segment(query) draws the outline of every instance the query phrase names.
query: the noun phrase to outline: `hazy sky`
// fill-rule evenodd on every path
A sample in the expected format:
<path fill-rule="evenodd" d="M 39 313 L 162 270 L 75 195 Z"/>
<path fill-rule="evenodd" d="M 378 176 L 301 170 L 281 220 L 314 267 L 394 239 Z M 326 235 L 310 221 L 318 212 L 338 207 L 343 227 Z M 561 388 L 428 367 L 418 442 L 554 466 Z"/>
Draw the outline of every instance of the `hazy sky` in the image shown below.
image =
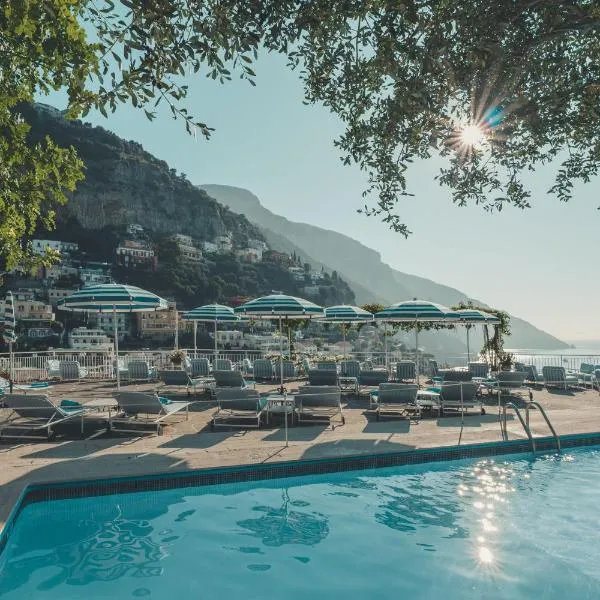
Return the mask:
<path fill-rule="evenodd" d="M 332 141 L 341 130 L 340 122 L 324 108 L 302 105 L 302 88 L 297 76 L 286 68 L 284 60 L 277 56 L 263 56 L 256 65 L 257 87 L 240 80 L 222 86 L 202 77 L 190 78 L 189 110 L 217 130 L 210 141 L 188 136 L 181 122 L 174 121 L 166 109 L 150 124 L 142 113 L 130 108 L 122 108 L 108 119 L 92 114 L 87 119 L 113 131 L 122 137 L 140 142 L 146 149 L 186 175 L 195 184 L 217 183 L 247 188 L 259 197 L 265 207 L 290 219 L 307 222 L 344 233 L 381 252 L 383 260 L 395 268 L 453 286 L 490 305 L 504 309 L 561 338 L 569 340 L 600 338 L 600 322 L 597 299 L 600 295 L 600 275 L 597 258 L 600 221 L 598 181 L 577 188 L 574 199 L 565 205 L 546 193 L 552 182 L 551 170 L 530 176 L 534 208 L 525 211 L 509 208 L 492 215 L 475 206 L 460 209 L 452 204 L 448 191 L 433 181 L 440 164 L 435 161 L 415 165 L 408 183 L 415 197 L 403 200 L 398 209 L 414 234 L 407 240 L 387 229 L 384 224 L 355 212 L 363 203 L 364 177 L 356 168 L 343 167 Z"/>

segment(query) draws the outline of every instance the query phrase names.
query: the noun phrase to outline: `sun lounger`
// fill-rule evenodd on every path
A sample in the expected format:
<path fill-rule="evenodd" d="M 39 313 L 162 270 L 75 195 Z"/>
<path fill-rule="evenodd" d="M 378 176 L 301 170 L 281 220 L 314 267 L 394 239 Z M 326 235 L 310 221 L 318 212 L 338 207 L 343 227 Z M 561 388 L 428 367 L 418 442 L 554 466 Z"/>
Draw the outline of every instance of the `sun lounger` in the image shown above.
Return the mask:
<path fill-rule="evenodd" d="M 141 392 L 112 392 L 120 411 L 110 420 L 109 429 L 116 431 L 139 433 L 139 428 L 128 429 L 124 427 L 115 427 L 115 425 L 122 425 L 127 426 L 133 424 L 150 425 L 156 428 L 157 435 L 161 433 L 162 425 L 166 418 L 185 410 L 187 421 L 190 404 L 194 402 L 172 401 L 162 399 L 156 394 Z"/>
<path fill-rule="evenodd" d="M 477 398 L 477 394 L 479 386 L 478 383 L 457 381 L 459 382 L 446 382 L 442 383 L 440 391 L 440 400 L 442 412 L 449 410 L 463 411 L 470 408 L 479 408 L 484 415 L 485 411 L 481 403 Z"/>
<path fill-rule="evenodd" d="M 220 371 L 229 370 L 229 371 L 233 370 L 233 366 L 231 360 L 227 359 L 216 359 L 214 362 L 213 369 L 216 370 Z"/>
<path fill-rule="evenodd" d="M 81 367 L 78 361 L 60 361 L 59 366 L 60 378 L 63 380 L 78 380 L 86 377 L 88 373 L 86 369 Z"/>
<path fill-rule="evenodd" d="M 213 416 L 211 423 L 211 428 L 222 426 L 251 427 L 259 428 L 261 423 L 261 418 L 267 407 L 268 403 L 268 398 L 261 398 L 257 390 L 246 388 L 216 388 L 216 399 L 218 406 L 217 412 Z M 237 421 L 241 421 L 244 423 L 240 424 L 231 423 L 232 420 Z"/>
<path fill-rule="evenodd" d="M 531 400 L 533 396 L 531 389 L 526 386 L 525 381 L 528 374 L 524 371 L 503 371 L 496 374 L 495 380 L 488 380 L 482 383 L 490 393 L 494 392 L 501 396 L 528 395 Z"/>
<path fill-rule="evenodd" d="M 136 381 L 149 381 L 155 378 L 156 374 L 154 369 L 149 364 L 146 360 L 135 359 L 135 360 L 128 360 L 128 379 Z"/>
<path fill-rule="evenodd" d="M 293 362 L 289 360 L 283 360 L 283 375 L 284 379 L 294 379 L 296 376 L 296 370 L 295 366 Z M 274 370 L 276 379 L 280 378 L 281 370 L 281 366 L 278 360 L 274 364 Z"/>
<path fill-rule="evenodd" d="M 255 381 L 272 381 L 275 377 L 275 371 L 271 360 L 265 359 L 257 359 L 254 361 L 253 376 Z"/>
<path fill-rule="evenodd" d="M 595 375 L 594 377 L 595 368 L 594 364 L 585 363 L 581 363 L 580 368 L 578 372 L 571 374 L 577 376 L 580 383 L 585 387 L 593 387 L 594 381 Z"/>
<path fill-rule="evenodd" d="M 207 358 L 191 358 L 190 361 L 190 366 L 188 372 L 191 378 L 205 377 L 205 378 L 210 376 L 210 364 Z"/>
<path fill-rule="evenodd" d="M 536 385 L 544 385 L 544 377 L 538 373 L 537 369 L 535 365 L 523 365 L 524 368 L 522 369 L 525 374 L 525 382 L 529 384 Z"/>
<path fill-rule="evenodd" d="M 546 387 L 558 387 L 566 390 L 569 387 L 578 386 L 578 377 L 573 375 L 567 375 L 564 367 L 558 366 L 544 366 L 542 371 Z"/>
<path fill-rule="evenodd" d="M 128 369 L 123 358 L 119 358 L 112 361 L 113 376 L 116 377 L 117 373 L 117 368 L 120 378 L 123 379 L 128 376 Z"/>
<path fill-rule="evenodd" d="M 175 387 L 185 387 L 188 397 L 191 393 L 192 390 L 195 395 L 198 387 L 205 387 L 206 379 L 208 378 L 192 378 L 185 370 L 163 370 L 159 372 L 159 379 L 163 384 L 164 386 Z"/>
<path fill-rule="evenodd" d="M 418 384 L 392 383 L 382 383 L 375 394 L 371 403 L 375 405 L 376 419 L 379 420 L 381 414 L 392 416 L 407 416 L 416 415 L 420 418 L 420 408 L 416 403 L 417 393 L 419 389 Z"/>
<path fill-rule="evenodd" d="M 359 361 L 355 360 L 344 360 L 341 364 L 341 369 L 340 373 L 342 377 L 354 377 L 359 378 L 361 369 Z"/>
<path fill-rule="evenodd" d="M 414 381 L 416 380 L 416 363 L 412 361 L 399 361 L 396 365 L 396 378 L 399 382 Z"/>
<path fill-rule="evenodd" d="M 488 364 L 484 362 L 470 362 L 468 366 L 468 370 L 472 378 L 484 379 L 488 379 L 490 369 Z"/>
<path fill-rule="evenodd" d="M 48 379 L 59 378 L 61 377 L 60 368 L 60 361 L 55 359 L 49 359 L 46 363 L 47 375 Z"/>
<path fill-rule="evenodd" d="M 370 370 L 361 370 L 359 378 L 359 387 L 360 391 L 367 391 L 367 393 L 371 393 L 372 388 L 376 388 L 383 383 L 387 383 L 389 379 L 389 375 L 387 371 L 379 369 L 374 369 Z"/>
<path fill-rule="evenodd" d="M 213 372 L 216 388 L 243 388 L 247 387 L 247 384 L 243 377 L 242 373 L 240 371 L 226 370 L 217 370 Z"/>
<path fill-rule="evenodd" d="M 438 376 L 433 380 L 438 380 L 438 379 L 442 382 L 468 382 L 472 381 L 472 376 L 470 372 L 466 370 L 443 369 L 438 371 Z"/>
<path fill-rule="evenodd" d="M 6 394 L 1 398 L 5 406 L 13 412 L 12 416 L 0 425 L 0 438 L 27 439 L 51 439 L 54 434 L 53 428 L 57 425 L 77 418 L 81 420 L 81 431 L 83 431 L 83 420 L 84 412 L 82 408 L 68 409 L 54 405 L 46 395 L 38 394 Z"/>
<path fill-rule="evenodd" d="M 320 386 L 314 386 L 310 385 L 300 388 L 295 395 L 295 406 L 298 417 L 298 422 L 325 422 L 331 425 L 332 429 L 335 429 L 334 418 L 338 417 L 342 424 L 345 424 L 345 419 L 343 415 L 341 404 L 341 391 L 339 387 L 326 385 Z"/>
<path fill-rule="evenodd" d="M 338 386 L 338 375 L 337 370 L 327 369 L 311 369 L 308 373 L 308 380 L 310 386 Z"/>

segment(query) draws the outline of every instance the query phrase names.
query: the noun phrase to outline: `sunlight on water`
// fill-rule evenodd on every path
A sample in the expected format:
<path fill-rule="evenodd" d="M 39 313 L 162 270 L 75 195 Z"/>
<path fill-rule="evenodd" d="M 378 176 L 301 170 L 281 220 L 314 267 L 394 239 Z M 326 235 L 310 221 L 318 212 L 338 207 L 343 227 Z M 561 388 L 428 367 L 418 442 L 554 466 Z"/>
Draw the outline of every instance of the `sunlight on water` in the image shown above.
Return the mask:
<path fill-rule="evenodd" d="M 416 598 L 454 600 L 478 600 L 482 598 L 597 600 L 600 596 L 600 543 L 597 533 L 597 508 L 600 495 L 600 451 L 582 450 L 559 456 L 457 462 L 217 486 L 33 504 L 24 508 L 0 561 L 0 596 L 4 600 L 138 598 L 192 598 L 317 600 L 342 597 L 346 600 Z"/>

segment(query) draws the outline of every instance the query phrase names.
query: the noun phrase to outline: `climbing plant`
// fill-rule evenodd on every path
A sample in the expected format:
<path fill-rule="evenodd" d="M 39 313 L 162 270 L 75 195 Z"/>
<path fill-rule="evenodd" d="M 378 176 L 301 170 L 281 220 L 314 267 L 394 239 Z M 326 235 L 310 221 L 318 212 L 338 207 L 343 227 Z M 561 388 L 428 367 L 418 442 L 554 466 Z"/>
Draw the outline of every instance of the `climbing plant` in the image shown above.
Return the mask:
<path fill-rule="evenodd" d="M 452 310 L 462 310 L 466 309 L 480 311 L 497 317 L 499 323 L 490 326 L 494 329 L 492 335 L 488 334 L 490 325 L 484 325 L 484 344 L 481 352 L 490 364 L 492 369 L 496 371 L 510 369 L 513 363 L 514 355 L 504 350 L 504 337 L 510 335 L 511 331 L 510 326 L 510 315 L 505 311 L 485 306 L 476 306 L 471 303 L 466 303 L 462 302 L 452 307 Z M 468 328 L 474 325 L 467 325 Z"/>

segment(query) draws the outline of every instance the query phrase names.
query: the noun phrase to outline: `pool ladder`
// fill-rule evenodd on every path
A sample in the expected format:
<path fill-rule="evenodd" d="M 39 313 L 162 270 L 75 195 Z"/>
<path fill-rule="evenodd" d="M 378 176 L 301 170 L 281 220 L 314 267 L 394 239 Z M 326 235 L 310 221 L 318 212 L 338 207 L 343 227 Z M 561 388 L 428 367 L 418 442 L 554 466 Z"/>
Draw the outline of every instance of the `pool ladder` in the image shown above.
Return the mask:
<path fill-rule="evenodd" d="M 537 453 L 535 439 L 532 434 L 529 423 L 529 413 L 532 408 L 537 408 L 543 417 L 556 442 L 557 452 L 561 452 L 560 439 L 546 413 L 542 406 L 537 401 L 530 401 L 525 403 L 525 420 L 518 407 L 512 402 L 506 403 L 503 407 L 501 426 L 502 434 L 504 440 L 508 440 L 507 425 L 507 408 L 512 408 L 517 416 L 530 442 L 533 454 Z"/>

